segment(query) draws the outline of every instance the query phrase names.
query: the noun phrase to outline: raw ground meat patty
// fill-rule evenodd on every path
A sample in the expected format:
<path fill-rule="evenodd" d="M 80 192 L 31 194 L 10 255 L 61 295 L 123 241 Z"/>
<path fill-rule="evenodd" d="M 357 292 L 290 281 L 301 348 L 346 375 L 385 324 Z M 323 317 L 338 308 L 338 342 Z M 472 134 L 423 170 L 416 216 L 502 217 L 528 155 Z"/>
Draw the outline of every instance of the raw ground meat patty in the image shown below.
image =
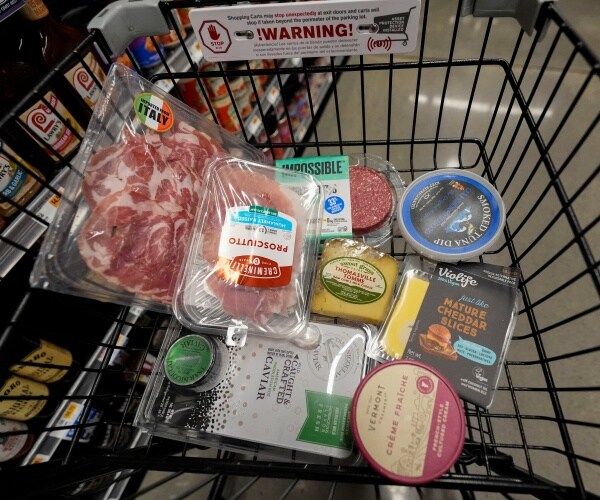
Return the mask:
<path fill-rule="evenodd" d="M 367 167 L 360 166 L 358 167 L 350 167 L 350 181 L 352 228 L 353 233 L 358 235 L 368 233 L 380 227 L 387 220 L 393 209 L 393 195 L 392 190 L 385 176 L 374 169 Z"/>
<path fill-rule="evenodd" d="M 222 168 L 216 170 L 210 185 L 210 197 L 206 204 L 214 209 L 208 214 L 203 227 L 201 253 L 211 270 L 205 280 L 205 286 L 209 293 L 218 299 L 225 313 L 235 318 L 248 320 L 263 327 L 276 314 L 284 314 L 299 301 L 296 279 L 302 264 L 302 249 L 305 230 L 301 215 L 301 201 L 294 192 L 282 186 L 273 179 L 254 172 L 246 172 L 235 169 Z M 297 224 L 294 252 L 293 273 L 290 285 L 271 288 L 259 288 L 229 283 L 218 277 L 213 270 L 217 262 L 219 244 L 227 208 L 231 207 L 257 205 L 278 210 L 294 218 Z"/>
<path fill-rule="evenodd" d="M 199 194 L 205 169 L 212 157 L 222 151 L 221 146 L 205 134 L 181 122 L 171 132 L 160 134 L 148 131 L 145 135 L 124 133 L 123 141 L 97 151 L 87 164 L 83 184 L 83 192 L 91 210 L 78 239 L 81 256 L 90 268 L 110 282 L 142 297 L 169 304 L 172 297 L 174 282 L 182 263 L 185 249 L 199 202 Z"/>

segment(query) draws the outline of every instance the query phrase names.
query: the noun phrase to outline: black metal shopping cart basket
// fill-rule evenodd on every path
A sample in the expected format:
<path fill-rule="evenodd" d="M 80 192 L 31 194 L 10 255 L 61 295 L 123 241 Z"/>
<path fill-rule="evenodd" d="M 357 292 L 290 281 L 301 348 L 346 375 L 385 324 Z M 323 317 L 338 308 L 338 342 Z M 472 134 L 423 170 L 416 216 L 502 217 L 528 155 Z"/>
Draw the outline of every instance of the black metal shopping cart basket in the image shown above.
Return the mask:
<path fill-rule="evenodd" d="M 465 498 L 482 491 L 552 498 L 582 498 L 600 493 L 600 386 L 597 373 L 600 347 L 598 324 L 600 273 L 598 266 L 599 219 L 598 132 L 599 63 L 594 54 L 560 16 L 552 3 L 537 4 L 530 18 L 517 9 L 523 29 L 512 19 L 460 16 L 474 8 L 472 1 L 442 2 L 422 0 L 418 49 L 410 54 L 340 58 L 281 60 L 259 68 L 246 62 L 233 69 L 221 64 L 201 72 L 195 37 L 178 35 L 179 48 L 164 54 L 150 78 L 183 99 L 175 82 L 194 77 L 202 90 L 206 77 L 249 76 L 256 103 L 251 115 L 244 120 L 234 105 L 241 137 L 276 155 L 331 154 L 368 151 L 390 159 L 407 182 L 427 171 L 450 166 L 468 169 L 489 179 L 502 194 L 507 210 L 507 223 L 501 248 L 482 257 L 487 262 L 516 266 L 522 271 L 520 314 L 494 404 L 488 411 L 464 402 L 467 419 L 467 444 L 456 466 L 430 487 L 460 490 Z M 37 250 L 36 242 L 47 225 L 48 204 L 60 196 L 70 157 L 59 156 L 61 166 L 36 198 L 18 210 L 0 236 L 2 318 L 0 353 L 12 336 L 31 334 L 52 338 L 70 348 L 80 362 L 68 385 L 48 397 L 56 412 L 31 422 L 29 432 L 37 439 L 21 463 L 0 469 L 0 489 L 5 498 L 67 495 L 103 498 L 132 498 L 153 491 L 166 497 L 178 480 L 187 479 L 178 499 L 202 489 L 214 497 L 252 495 L 267 481 L 281 487 L 280 498 L 310 489 L 309 482 L 320 482 L 329 497 L 344 494 L 345 483 L 362 483 L 350 492 L 379 498 L 384 480 L 364 465 L 306 464 L 291 454 L 282 462 L 199 448 L 142 435 L 132 425 L 134 411 L 143 391 L 148 363 L 157 353 L 169 316 L 30 289 L 27 280 Z M 288 96 L 290 83 L 306 95 L 308 113 L 304 120 L 296 120 L 289 141 L 260 137 L 270 108 L 283 98 L 285 122 L 292 126 Z M 0 132 L 15 126 L 14 119 L 75 61 L 93 44 L 109 55 L 103 34 L 96 30 L 0 122 Z M 184 0 L 159 3 L 160 14 L 174 24 L 176 9 L 217 3 Z M 101 425 L 112 438 L 99 447 L 90 447 L 85 431 Z M 401 237 L 395 236 L 386 250 L 401 260 L 409 250 Z M 90 418 L 96 408 L 104 408 L 101 418 Z M 0 434 L 0 440 L 19 434 Z M 213 119 L 220 119 L 211 105 Z"/>

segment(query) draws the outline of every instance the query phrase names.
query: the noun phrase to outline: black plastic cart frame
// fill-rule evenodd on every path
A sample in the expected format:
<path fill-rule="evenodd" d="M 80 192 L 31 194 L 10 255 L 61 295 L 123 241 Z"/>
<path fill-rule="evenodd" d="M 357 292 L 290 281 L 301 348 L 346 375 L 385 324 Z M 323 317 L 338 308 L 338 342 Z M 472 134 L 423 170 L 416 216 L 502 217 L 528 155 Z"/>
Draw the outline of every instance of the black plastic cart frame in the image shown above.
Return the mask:
<path fill-rule="evenodd" d="M 596 247 L 599 241 L 598 99 L 600 88 L 598 59 L 561 17 L 552 3 L 543 3 L 531 37 L 513 19 L 461 18 L 463 3 L 422 0 L 418 49 L 411 54 L 330 59 L 326 66 L 316 66 L 306 59 L 290 64 L 278 59 L 274 69 L 226 71 L 221 63 L 218 70 L 200 74 L 188 40 L 182 40 L 176 56 L 162 56 L 162 65 L 149 79 L 174 83 L 181 78 L 195 78 L 205 93 L 202 77 L 247 75 L 256 94 L 255 77 L 265 74 L 280 92 L 291 74 L 307 76 L 326 73 L 329 85 L 319 96 L 309 93 L 310 120 L 300 134 L 293 134 L 291 143 L 264 142 L 257 147 L 286 150 L 290 155 L 374 152 L 393 162 L 406 182 L 427 171 L 448 166 L 469 169 L 489 179 L 503 196 L 507 210 L 507 224 L 500 248 L 483 256 L 482 261 L 518 267 L 521 271 L 521 310 L 495 403 L 488 411 L 465 402 L 467 444 L 455 468 L 429 486 L 460 490 L 466 499 L 479 491 L 532 495 L 542 498 L 585 498 L 600 493 L 600 421 L 597 410 L 600 391 L 597 375 L 587 370 L 599 362 L 600 273 Z M 281 498 L 293 492 L 298 480 L 330 482 L 332 497 L 339 483 L 373 484 L 372 498 L 379 498 L 379 486 L 388 483 L 365 465 L 309 464 L 296 461 L 292 451 L 284 462 L 220 451 L 205 459 L 188 455 L 196 446 L 148 438 L 138 447 L 91 455 L 79 441 L 84 425 L 52 426 L 49 420 L 45 432 L 75 428 L 74 439 L 44 463 L 0 470 L 2 493 L 14 491 L 24 498 L 46 495 L 97 479 L 97 495 L 102 499 L 109 488 L 130 482 L 124 497 L 134 498 L 152 489 L 165 486 L 184 473 L 201 473 L 193 490 L 206 488 L 214 499 L 224 495 L 233 476 L 251 477 L 238 493 L 249 492 L 259 478 L 281 478 L 290 480 Z M 118 339 L 134 325 L 140 312 L 124 307 L 100 310 L 93 301 L 85 301 L 87 320 L 71 315 L 66 296 L 64 310 L 53 311 L 63 322 L 94 322 L 99 317 L 112 323 L 108 331 L 96 340 L 74 335 L 68 340 L 99 349 L 95 363 L 82 362 L 81 377 L 87 380 L 65 398 L 84 403 L 82 422 L 94 403 L 120 396 L 131 406 L 140 393 L 130 391 L 140 384 L 141 368 L 128 374 L 129 386 L 119 395 L 96 392 L 110 368 L 111 355 L 120 351 L 158 354 L 150 339 L 165 326 L 166 314 L 146 313 L 153 321 L 142 327 L 147 339 L 122 346 Z M 20 295 L 3 319 L 2 339 L 26 330 L 24 313 L 30 301 L 49 292 L 26 290 L 27 262 L 35 257 L 36 247 L 18 237 L 25 220 L 37 220 L 36 227 L 48 224 L 31 205 L 18 207 L 21 214 L 0 235 L 0 262 L 19 262 L 0 282 L 2 296 L 14 289 L 14 273 L 22 272 Z M 74 59 L 84 63 L 81 54 L 94 43 L 109 57 L 108 43 L 97 30 L 38 84 L 33 92 L 0 121 L 0 130 L 15 126 L 15 120 Z M 212 6 L 220 2 L 185 0 L 159 3 L 166 21 L 174 23 L 173 8 Z M 386 250 L 401 260 L 410 250 L 397 232 Z M 135 492 L 146 471 L 171 471 L 170 475 Z M 269 103 L 257 96 L 256 115 L 263 123 Z M 384 111 L 378 115 L 367 104 L 375 91 Z M 360 108 L 348 110 L 349 92 L 359 93 Z M 445 19 L 444 31 L 431 34 L 429 29 L 438 19 Z M 130 415 L 115 423 L 122 432 L 133 425 Z M 500 29 L 515 31 L 510 44 L 497 36 Z M 245 141 L 253 136 L 236 107 Z M 62 194 L 51 178 L 44 183 L 50 194 Z M 62 163 L 67 170 L 72 164 L 65 158 Z"/>

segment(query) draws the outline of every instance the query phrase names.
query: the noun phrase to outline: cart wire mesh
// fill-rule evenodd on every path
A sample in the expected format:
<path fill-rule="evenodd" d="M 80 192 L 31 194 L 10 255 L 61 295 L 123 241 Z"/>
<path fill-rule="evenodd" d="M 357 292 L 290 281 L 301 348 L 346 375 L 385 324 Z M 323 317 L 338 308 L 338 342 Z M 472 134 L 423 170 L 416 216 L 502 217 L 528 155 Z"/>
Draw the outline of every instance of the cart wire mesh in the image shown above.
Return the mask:
<path fill-rule="evenodd" d="M 456 467 L 429 486 L 460 490 L 466 498 L 476 491 L 534 495 L 541 498 L 588 498 L 600 492 L 600 421 L 596 409 L 600 403 L 600 389 L 595 372 L 599 357 L 598 320 L 600 281 L 596 246 L 600 240 L 598 200 L 598 127 L 599 67 L 597 57 L 565 22 L 552 3 L 544 3 L 534 35 L 529 36 L 511 19 L 460 18 L 462 2 L 422 1 L 418 50 L 410 54 L 326 59 L 317 66 L 312 60 L 276 60 L 270 69 L 253 69 L 248 62 L 232 71 L 223 64 L 207 72 L 200 71 L 192 43 L 181 38 L 177 58 L 161 54 L 161 68 L 149 77 L 183 99 L 175 82 L 183 78 L 195 78 L 206 99 L 205 77 L 223 78 L 243 138 L 259 147 L 296 156 L 361 152 L 379 154 L 393 163 L 407 182 L 430 170 L 447 167 L 469 169 L 488 179 L 500 192 L 507 208 L 507 224 L 500 247 L 480 258 L 482 262 L 518 267 L 522 274 L 520 315 L 493 406 L 488 411 L 466 402 L 467 442 Z M 178 499 L 201 490 L 213 498 L 250 496 L 264 481 L 278 479 L 283 499 L 311 480 L 323 495 L 342 497 L 346 483 L 360 483 L 366 495 L 379 498 L 385 480 L 364 465 L 308 464 L 297 460 L 291 450 L 286 460 L 274 461 L 258 455 L 240 455 L 142 435 L 132 426 L 134 411 L 145 385 L 144 360 L 157 356 L 169 317 L 165 315 L 28 289 L 27 278 L 37 247 L 21 237 L 14 222 L 0 234 L 0 257 L 13 261 L 14 267 L 0 282 L 3 297 L 8 296 L 2 336 L 53 332 L 82 355 L 79 377 L 61 401 L 81 403 L 83 410 L 78 422 L 65 422 L 56 417 L 42 424 L 38 442 L 21 467 L 0 470 L 3 490 L 17 492 L 24 498 L 76 490 L 85 483 L 87 496 L 135 498 L 152 491 L 169 491 L 175 481 L 190 477 Z M 270 101 L 259 96 L 259 79 L 264 76 L 280 96 L 292 74 L 304 84 L 310 117 L 294 128 L 288 105 L 283 112 L 291 133 L 290 142 L 256 141 L 256 125 L 264 124 Z M 21 110 L 43 97 L 45 88 L 76 60 L 86 65 L 82 55 L 93 43 L 109 54 L 101 33 L 94 32 L 0 121 L 0 130 L 13 125 Z M 101 452 L 91 452 L 82 440 L 91 411 L 117 399 L 124 408 L 119 417 L 102 417 L 116 429 L 116 440 Z M 257 104 L 250 119 L 243 119 L 228 81 L 234 76 L 248 76 Z M 184 0 L 159 4 L 164 17 L 175 24 L 174 9 L 219 4 L 215 2 Z M 41 232 L 48 222 L 30 206 L 18 206 L 21 218 Z M 401 260 L 411 251 L 397 231 L 385 250 Z M 114 361 L 121 353 L 139 361 L 124 368 Z M 60 196 L 57 179 L 43 182 L 50 195 Z M 72 429 L 70 440 L 52 438 Z M 119 444 L 123 434 L 131 437 L 126 448 Z M 118 376 L 120 392 L 107 382 Z M 71 169 L 71 158 L 60 158 L 64 168 Z M 310 83 L 315 76 L 325 83 L 318 88 Z M 164 475 L 145 476 L 148 471 L 163 471 Z M 53 442 L 52 454 L 42 453 Z"/>

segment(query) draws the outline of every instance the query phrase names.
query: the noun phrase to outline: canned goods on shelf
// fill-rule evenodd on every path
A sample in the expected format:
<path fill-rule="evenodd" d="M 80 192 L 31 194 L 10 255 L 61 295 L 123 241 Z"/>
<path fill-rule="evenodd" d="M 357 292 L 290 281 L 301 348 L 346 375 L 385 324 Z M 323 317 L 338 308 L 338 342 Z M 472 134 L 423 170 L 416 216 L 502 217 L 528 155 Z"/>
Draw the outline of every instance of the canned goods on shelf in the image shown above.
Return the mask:
<path fill-rule="evenodd" d="M 182 96 L 185 103 L 202 114 L 208 113 L 210 114 L 208 105 L 200 88 L 199 87 L 197 79 L 194 78 L 182 79 L 176 84 Z"/>
<path fill-rule="evenodd" d="M 252 105 L 250 101 L 250 97 L 246 86 L 243 77 L 233 77 L 229 82 L 230 89 L 234 97 L 236 105 L 240 114 L 243 119 L 247 118 L 251 114 L 252 110 Z"/>
<path fill-rule="evenodd" d="M 154 67 L 161 63 L 160 56 L 155 45 L 150 37 L 139 37 L 132 42 L 129 47 L 138 65 L 143 69 L 149 69 Z M 156 41 L 160 51 L 164 54 L 164 50 L 159 41 Z"/>
<path fill-rule="evenodd" d="M 187 29 L 192 27 L 189 15 L 190 8 L 177 8 L 179 9 L 175 9 L 178 19 L 181 25 L 184 29 Z"/>
<path fill-rule="evenodd" d="M 239 132 L 241 128 L 236 116 L 234 108 L 230 97 L 227 94 L 215 99 L 210 99 L 213 106 L 219 122 L 222 127 L 231 132 Z"/>
<path fill-rule="evenodd" d="M 211 99 L 221 97 L 227 94 L 227 89 L 224 78 L 220 76 L 216 77 L 203 77 L 202 80 L 207 90 L 208 94 Z M 200 72 L 211 71 L 219 71 L 220 69 L 217 64 L 208 62 L 204 62 L 199 69 Z"/>

